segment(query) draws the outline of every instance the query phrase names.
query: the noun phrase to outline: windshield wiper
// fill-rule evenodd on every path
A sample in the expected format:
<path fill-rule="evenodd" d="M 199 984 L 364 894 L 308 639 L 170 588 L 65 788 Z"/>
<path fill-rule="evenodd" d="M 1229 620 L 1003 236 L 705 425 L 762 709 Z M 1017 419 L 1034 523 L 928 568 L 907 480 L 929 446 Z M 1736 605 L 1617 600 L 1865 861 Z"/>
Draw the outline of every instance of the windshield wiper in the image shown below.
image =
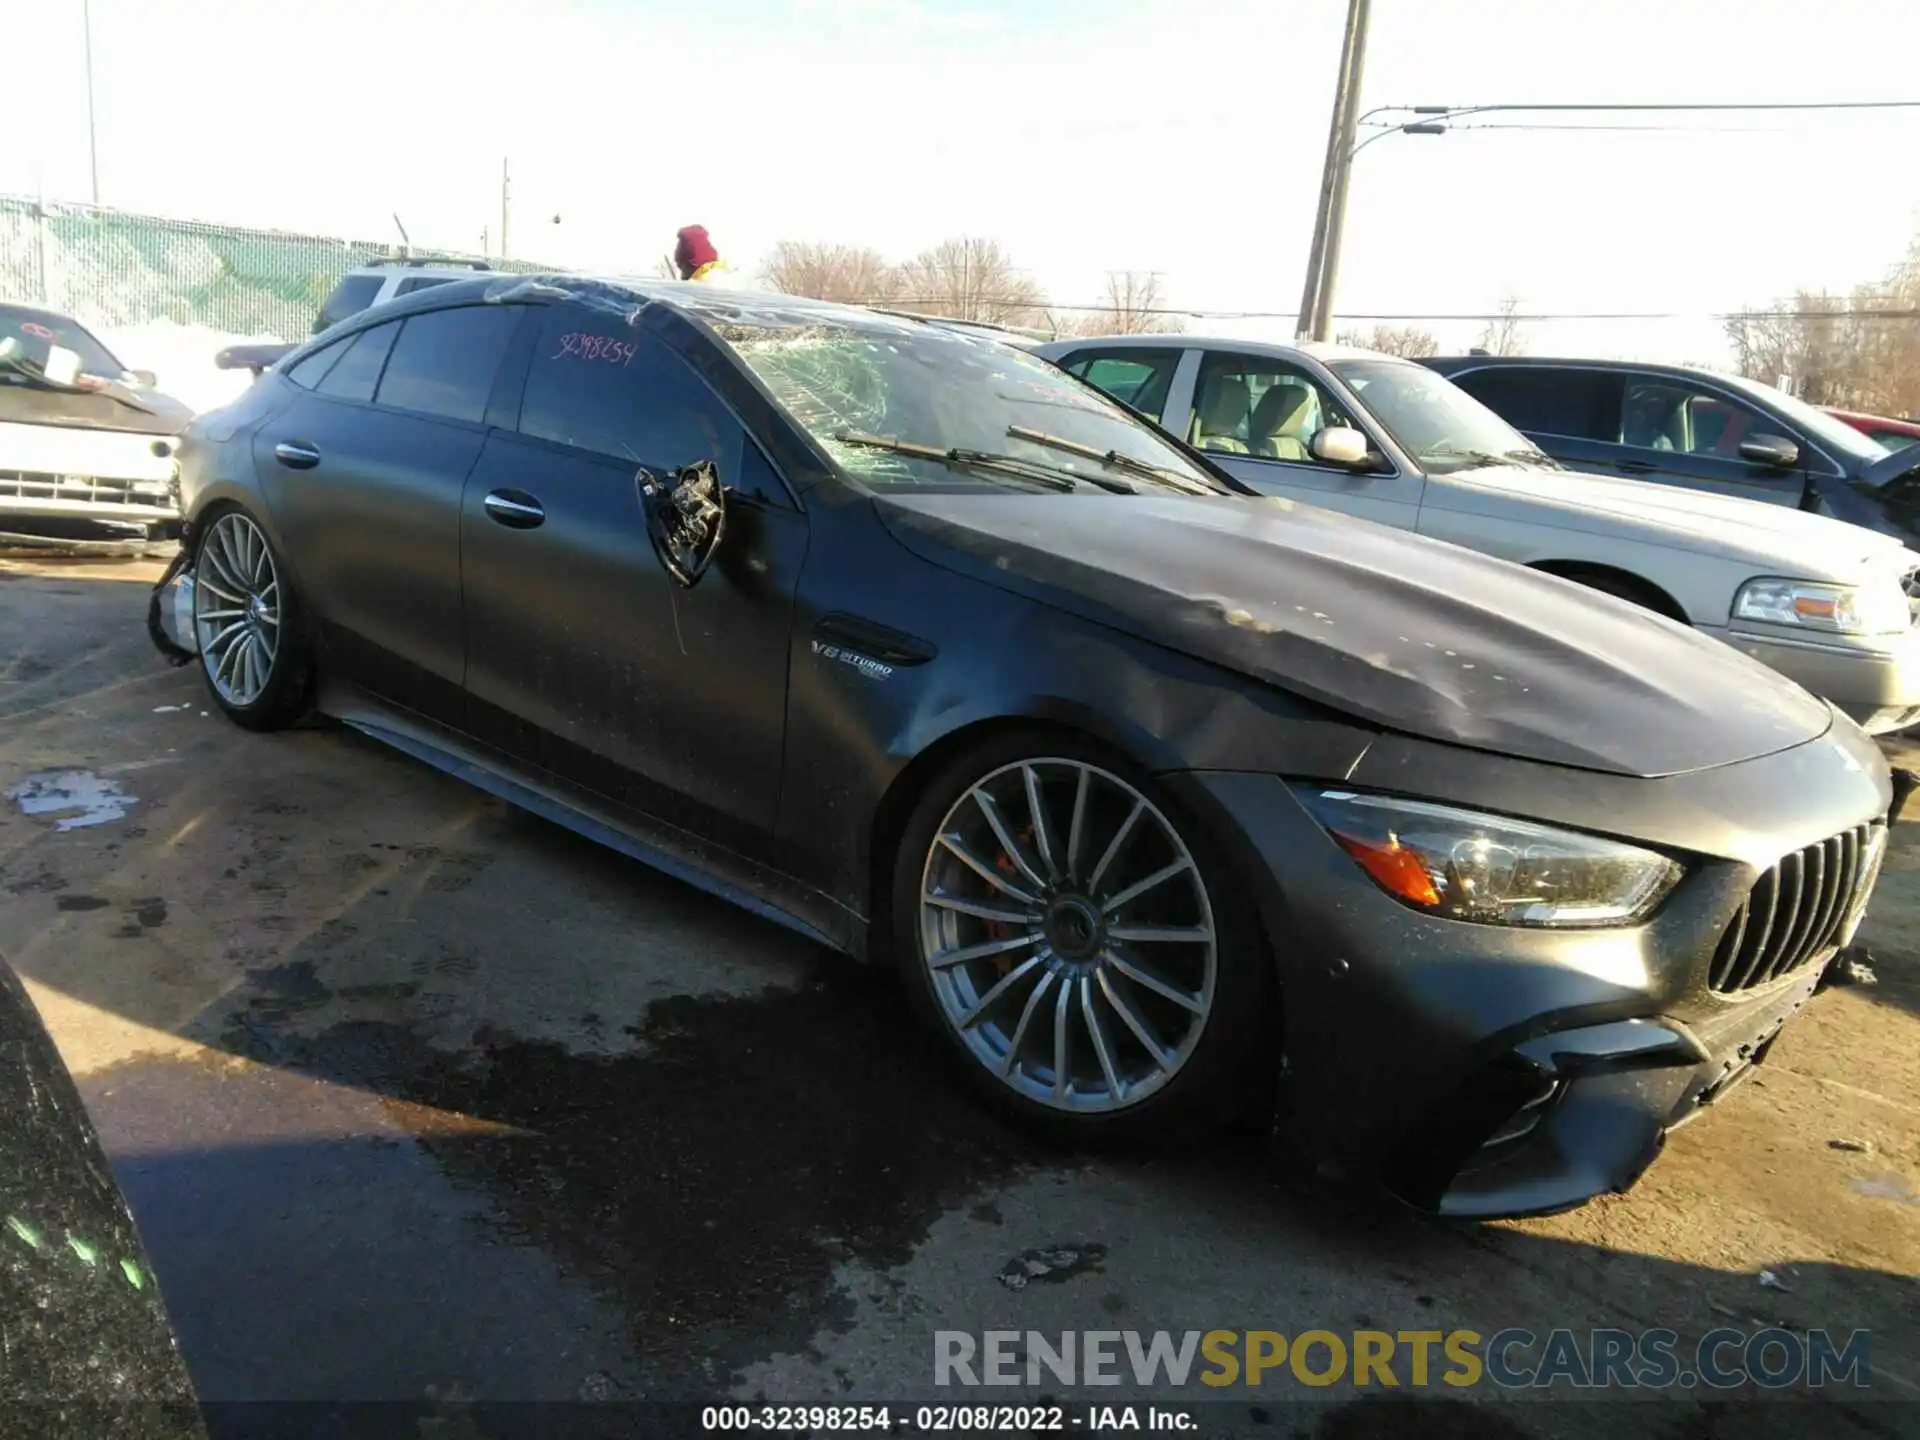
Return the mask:
<path fill-rule="evenodd" d="M 1009 427 L 1007 434 L 1011 437 L 1086 457 L 1154 480 L 1192 494 L 1214 495 L 1220 492 L 1167 468 L 1158 466 L 1117 450 L 1103 450 L 1063 437 L 1016 425 Z M 1098 477 L 1081 476 L 1097 484 L 1103 483 Z M 1129 489 L 1126 493 L 1137 493 Z"/>
<path fill-rule="evenodd" d="M 1463 449 L 1447 445 L 1443 445 L 1421 452 L 1420 459 L 1465 459 L 1480 465 L 1497 466 L 1521 466 L 1524 462 L 1517 457 L 1518 451 L 1502 455 L 1475 449 Z"/>
<path fill-rule="evenodd" d="M 1525 447 L 1505 452 L 1507 457 L 1522 464 L 1554 470 L 1565 470 L 1565 466 L 1542 450 L 1534 447 Z"/>
<path fill-rule="evenodd" d="M 1017 457 L 959 447 L 943 448 L 850 430 L 841 430 L 832 437 L 841 443 L 883 450 L 954 466 L 1007 474 L 1062 493 L 1070 493 L 1078 487 L 1072 474 Z M 1127 493 L 1135 493 L 1128 486 Z"/>

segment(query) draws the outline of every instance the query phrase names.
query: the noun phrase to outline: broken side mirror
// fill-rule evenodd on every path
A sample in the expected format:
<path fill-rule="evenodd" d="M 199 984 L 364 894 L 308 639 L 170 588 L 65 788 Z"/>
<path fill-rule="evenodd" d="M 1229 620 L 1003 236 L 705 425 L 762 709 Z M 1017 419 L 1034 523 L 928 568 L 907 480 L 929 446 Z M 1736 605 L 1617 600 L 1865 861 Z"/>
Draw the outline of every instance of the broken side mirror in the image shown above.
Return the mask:
<path fill-rule="evenodd" d="M 1368 439 L 1361 431 L 1345 426 L 1328 426 L 1318 430 L 1311 438 L 1308 448 L 1315 458 L 1327 463 L 1357 469 L 1369 465 L 1370 449 Z"/>
<path fill-rule="evenodd" d="M 678 584 L 689 589 L 696 585 L 714 559 L 724 536 L 726 517 L 726 496 L 715 465 L 703 460 L 660 477 L 641 469 L 636 479 L 649 537 L 661 564 Z"/>
<path fill-rule="evenodd" d="M 1786 438 L 1770 434 L 1757 434 L 1739 443 L 1738 454 L 1744 460 L 1773 468 L 1790 468 L 1797 463 L 1799 456 L 1798 445 Z"/>

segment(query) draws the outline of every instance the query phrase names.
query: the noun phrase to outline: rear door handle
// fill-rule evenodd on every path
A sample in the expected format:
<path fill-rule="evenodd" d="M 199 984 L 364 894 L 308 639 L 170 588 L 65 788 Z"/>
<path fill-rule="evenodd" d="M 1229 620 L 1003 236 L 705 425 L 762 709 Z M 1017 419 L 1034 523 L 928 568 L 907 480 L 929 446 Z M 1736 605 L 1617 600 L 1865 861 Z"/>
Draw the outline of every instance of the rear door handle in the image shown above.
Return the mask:
<path fill-rule="evenodd" d="M 277 443 L 274 450 L 275 458 L 284 466 L 295 469 L 311 469 L 319 464 L 321 457 L 317 448 L 307 442 L 290 441 Z"/>
<path fill-rule="evenodd" d="M 515 490 L 497 490 L 487 494 L 483 501 L 483 507 L 491 519 L 506 527 L 520 529 L 529 529 L 539 527 L 544 521 L 544 510 L 536 498 L 529 494 Z"/>

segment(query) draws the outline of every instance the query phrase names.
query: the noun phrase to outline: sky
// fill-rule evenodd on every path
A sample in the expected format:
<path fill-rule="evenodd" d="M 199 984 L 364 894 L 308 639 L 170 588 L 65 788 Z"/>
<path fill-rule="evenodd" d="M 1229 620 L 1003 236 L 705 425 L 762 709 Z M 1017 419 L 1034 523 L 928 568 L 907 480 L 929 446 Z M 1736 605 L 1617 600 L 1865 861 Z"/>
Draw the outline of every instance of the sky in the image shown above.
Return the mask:
<path fill-rule="evenodd" d="M 397 212 L 415 244 L 475 250 L 499 237 L 502 158 L 512 171 L 512 253 L 568 267 L 650 272 L 684 223 L 701 222 L 744 276 L 782 238 L 864 244 L 900 260 L 955 234 L 995 238 L 1057 303 L 1097 301 L 1109 270 L 1155 271 L 1170 303 L 1203 311 L 1273 312 L 1269 318 L 1187 321 L 1192 332 L 1289 339 L 1294 330 L 1324 153 L 1346 0 L 700 0 L 169 0 L 90 0 L 100 200 L 117 208 L 388 241 Z M 1681 321 L 1535 322 L 1523 332 L 1532 352 L 1725 362 L 1717 311 L 1880 280 L 1920 230 L 1920 109 L 1839 115 L 1485 117 L 1481 122 L 1682 126 L 1686 129 L 1476 130 L 1384 138 L 1355 159 L 1336 311 L 1343 315 L 1485 313 L 1511 294 L 1525 313 L 1683 311 Z M 1374 0 L 1361 105 L 1920 99 L 1920 6 L 1909 0 L 1607 0 Z M 90 190 L 82 0 L 41 0 L 7 16 L 10 109 L 20 130 L 0 151 L 0 192 L 85 201 Z M 1419 322 L 1454 350 L 1474 342 L 1478 322 Z"/>

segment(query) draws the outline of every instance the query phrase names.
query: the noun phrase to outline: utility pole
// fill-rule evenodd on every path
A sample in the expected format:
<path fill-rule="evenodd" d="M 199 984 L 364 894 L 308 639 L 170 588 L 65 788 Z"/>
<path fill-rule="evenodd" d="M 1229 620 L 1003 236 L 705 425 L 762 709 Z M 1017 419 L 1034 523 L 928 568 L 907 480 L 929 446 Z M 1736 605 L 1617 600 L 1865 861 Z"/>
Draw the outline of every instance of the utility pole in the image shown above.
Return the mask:
<path fill-rule="evenodd" d="M 1331 288 L 1326 279 L 1329 270 L 1337 267 L 1337 253 L 1342 225 L 1347 169 L 1356 126 L 1369 14 L 1369 0 L 1350 0 L 1317 213 L 1297 329 L 1299 338 L 1323 338 L 1328 318 L 1321 313 L 1330 306 Z"/>
<path fill-rule="evenodd" d="M 501 187 L 501 212 L 499 238 L 500 246 L 500 258 L 504 260 L 509 257 L 510 189 L 509 160 L 503 156 Z"/>
<path fill-rule="evenodd" d="M 96 208 L 100 202 L 100 191 L 98 175 L 94 90 L 94 74 L 91 41 L 90 0 L 82 0 L 83 28 L 85 56 L 90 168 L 91 176 L 91 200 Z"/>

